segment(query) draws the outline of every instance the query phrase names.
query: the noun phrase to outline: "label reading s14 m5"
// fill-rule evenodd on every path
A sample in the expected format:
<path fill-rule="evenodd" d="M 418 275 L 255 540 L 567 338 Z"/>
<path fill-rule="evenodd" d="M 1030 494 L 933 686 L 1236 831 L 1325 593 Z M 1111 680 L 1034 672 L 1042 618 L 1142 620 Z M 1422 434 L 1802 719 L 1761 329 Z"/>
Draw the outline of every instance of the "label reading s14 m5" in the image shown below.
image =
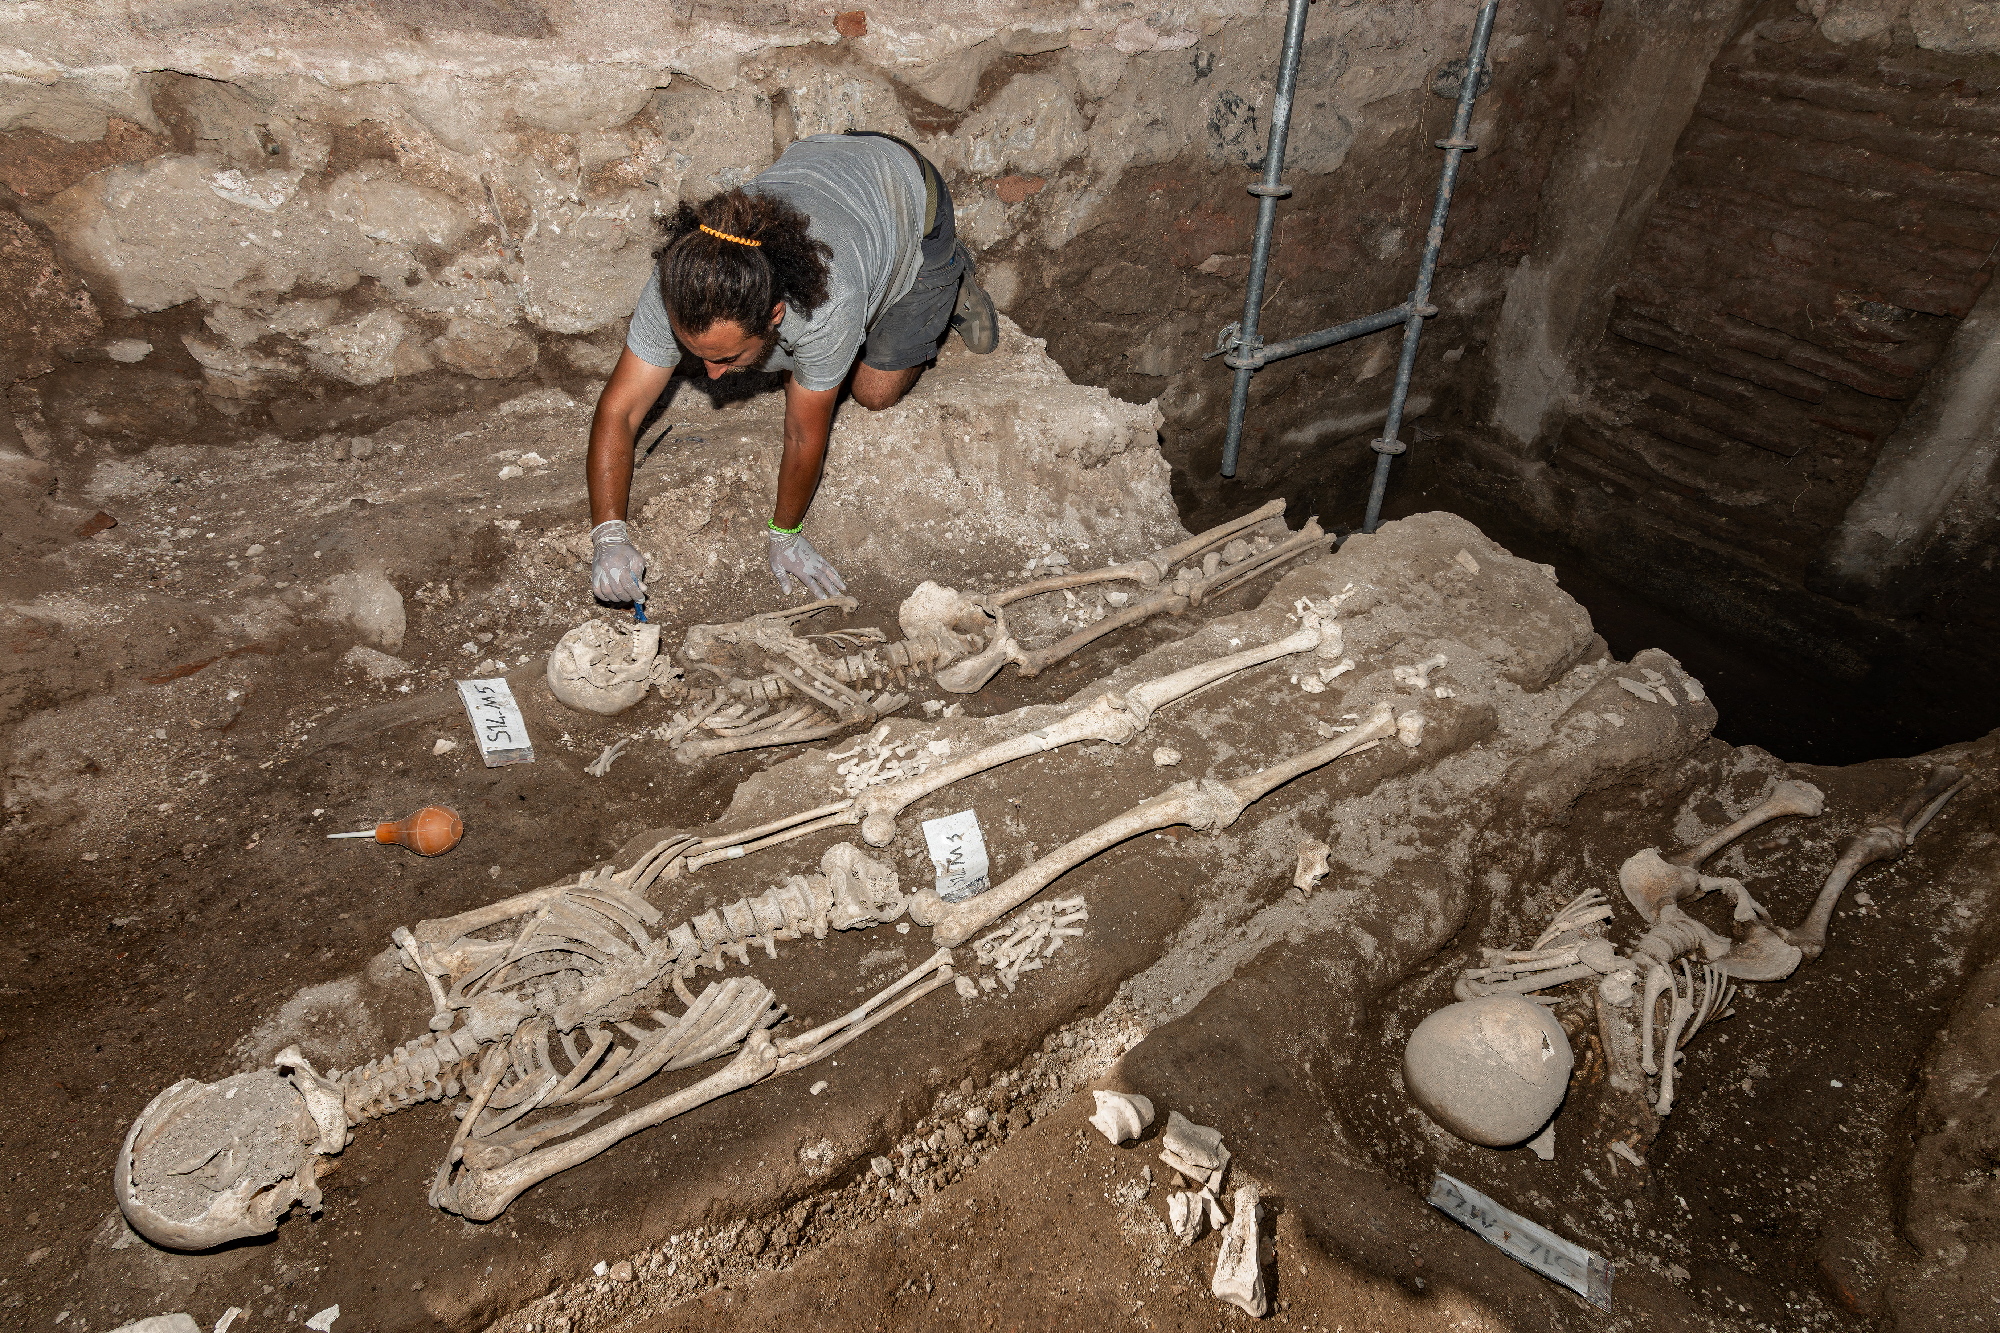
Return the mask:
<path fill-rule="evenodd" d="M 473 729 L 485 765 L 489 767 L 534 762 L 534 755 L 523 717 L 505 678 L 457 681 L 457 688 Z"/>

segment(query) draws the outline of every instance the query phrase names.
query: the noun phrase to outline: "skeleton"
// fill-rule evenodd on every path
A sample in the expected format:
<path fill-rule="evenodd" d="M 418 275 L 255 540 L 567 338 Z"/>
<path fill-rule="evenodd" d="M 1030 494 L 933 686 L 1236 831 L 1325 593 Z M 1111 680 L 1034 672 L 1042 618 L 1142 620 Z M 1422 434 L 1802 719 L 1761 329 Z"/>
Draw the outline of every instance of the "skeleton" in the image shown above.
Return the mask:
<path fill-rule="evenodd" d="M 1586 978 L 1598 979 L 1600 1033 L 1608 1056 L 1620 1045 L 1605 1009 L 1629 1006 L 1634 982 L 1643 973 L 1639 1013 L 1638 1068 L 1656 1082 L 1650 1109 L 1660 1117 L 1672 1112 L 1682 1047 L 1708 1023 L 1731 1015 L 1737 981 L 1781 981 L 1822 953 L 1832 912 L 1853 877 L 1869 865 L 1899 856 L 1967 779 L 1955 768 L 1942 766 L 1892 815 L 1847 840 L 1805 919 L 1795 929 L 1779 925 L 1738 880 L 1703 875 L 1699 867 L 1729 843 L 1777 817 L 1821 815 L 1823 794 L 1806 782 L 1784 781 L 1747 813 L 1694 846 L 1667 858 L 1651 847 L 1633 855 L 1619 869 L 1620 888 L 1649 928 L 1623 955 L 1602 934 L 1613 913 L 1603 892 L 1593 888 L 1563 907 L 1547 930 L 1525 951 L 1482 950 L 1482 966 L 1465 970 L 1453 988 L 1457 999 L 1504 993 L 1527 995 Z M 1735 937 L 1722 936 L 1689 914 L 1681 905 L 1717 891 L 1734 906 Z"/>
<path fill-rule="evenodd" d="M 1101 569 L 1052 576 L 987 596 L 966 596 L 934 584 L 921 585 L 900 617 L 907 633 L 915 627 L 977 631 L 987 646 L 937 674 L 937 684 L 955 693 L 975 693 L 1011 661 L 1022 677 L 1033 677 L 1107 634 L 1165 612 L 1177 616 L 1253 576 L 1310 551 L 1323 549 L 1327 538 L 1314 518 L 1280 542 L 1253 531 L 1274 521 L 1282 525 L 1283 500 L 1274 500 L 1257 510 L 1138 561 Z M 1010 632 L 1004 608 L 1037 596 L 1113 582 L 1132 582 L 1149 594 L 1043 648 L 1029 650 Z"/>
<path fill-rule="evenodd" d="M 662 915 L 607 870 L 393 934 L 433 997 L 430 1031 L 365 1066 L 319 1075 L 294 1049 L 277 1066 L 208 1085 L 184 1079 L 154 1100 L 129 1133 L 117 1164 L 117 1196 L 133 1226 L 162 1245 L 193 1249 L 270 1231 L 294 1202 L 317 1206 L 317 1159 L 343 1149 L 353 1127 L 423 1101 L 470 1095 L 460 1125 L 431 1190 L 432 1204 L 480 1221 L 496 1216 L 523 1190 L 637 1132 L 762 1078 L 804 1068 L 954 978 L 951 953 L 944 949 L 852 1012 L 797 1037 L 772 1034 L 786 1014 L 769 989 L 751 978 L 731 977 L 691 994 L 684 979 L 760 943 L 774 955 L 777 940 L 874 925 L 900 916 L 904 902 L 892 871 L 846 844 L 824 854 L 820 871 L 656 933 Z M 734 1052 L 734 1059 L 707 1078 L 581 1134 L 576 1132 L 651 1075 L 708 1062 Z M 651 1007 L 664 982 L 686 1007 L 678 1016 Z M 206 1180 L 181 1182 L 215 1163 Z"/>
<path fill-rule="evenodd" d="M 120 1206 L 136 1229 L 161 1244 L 193 1250 L 271 1231 L 294 1203 L 316 1208 L 320 1160 L 344 1149 L 354 1127 L 420 1102 L 463 1098 L 458 1129 L 432 1183 L 432 1204 L 475 1220 L 491 1220 L 524 1190 L 638 1132 L 762 1079 L 808 1066 L 956 978 L 950 948 L 993 924 L 1095 849 L 1174 822 L 1221 828 L 1250 803 L 1296 776 L 1400 733 L 1388 703 L 1336 741 L 1233 782 L 1189 781 L 1059 849 L 1004 884 L 945 915 L 929 891 L 940 947 L 928 960 L 851 1012 L 796 1037 L 777 1033 L 786 1011 L 765 985 L 733 976 L 694 993 L 686 983 L 700 968 L 747 962 L 753 945 L 775 956 L 777 941 L 894 921 L 907 907 L 892 870 L 847 843 L 827 850 L 817 875 L 799 876 L 661 931 L 662 914 L 644 898 L 649 886 L 706 862 L 876 814 L 892 821 L 913 795 L 908 789 L 879 806 L 848 800 L 712 839 L 672 834 L 620 872 L 605 865 L 564 883 L 392 934 L 431 996 L 429 1031 L 358 1068 L 320 1074 L 296 1051 L 286 1051 L 275 1066 L 206 1085 L 186 1079 L 155 1098 L 128 1134 L 114 1171 Z M 1045 729 L 1031 745 L 990 747 L 985 760 L 928 786 L 1101 731 L 1122 740 L 1142 728 L 1160 706 L 1264 661 L 1339 643 L 1316 618 L 1292 636 L 1105 696 Z M 1042 904 L 1018 927 L 982 942 L 998 966 L 1027 968 L 1082 924 L 1079 900 Z M 727 1058 L 726 1063 L 691 1085 L 613 1116 L 618 1100 L 655 1075 Z M 669 988 L 684 1008 L 665 1012 Z"/>
<path fill-rule="evenodd" d="M 854 610 L 854 598 L 832 598 L 727 624 L 692 626 L 679 654 L 695 683 L 685 683 L 670 658 L 657 658 L 659 628 L 594 621 L 569 632 L 551 659 L 548 679 L 560 699 L 587 712 L 622 712 L 654 685 L 676 706 L 670 721 L 655 731 L 679 761 L 690 764 L 737 751 L 811 742 L 894 713 L 909 699 L 886 688 L 927 672 L 954 693 L 975 693 L 1009 660 L 1031 677 L 1108 633 L 1166 610 L 1176 615 L 1266 570 L 1325 545 L 1327 538 L 1314 521 L 1280 541 L 1255 529 L 1274 526 L 1282 533 L 1283 501 L 1276 502 L 1128 565 L 1050 576 L 996 594 L 970 597 L 925 581 L 898 610 L 905 639 L 889 643 L 885 632 L 871 627 L 800 636 L 794 627 L 828 609 Z M 1029 651 L 1007 630 L 1004 607 L 1041 596 L 1122 581 L 1155 594 L 1135 602 L 1116 592 L 1121 609 L 1041 649 Z"/>
<path fill-rule="evenodd" d="M 855 797 L 807 810 L 747 829 L 703 839 L 677 834 L 658 843 L 630 873 L 629 885 L 639 891 L 662 878 L 671 879 L 724 859 L 732 859 L 829 828 L 860 824 L 864 841 L 877 847 L 894 841 L 897 817 L 912 804 L 954 783 L 1022 758 L 1085 740 L 1121 744 L 1146 730 L 1161 708 L 1238 673 L 1277 658 L 1308 652 L 1338 657 L 1342 635 L 1335 624 L 1310 614 L 1300 629 L 1291 635 L 1142 683 L 1122 692 L 1106 693 L 1036 730 L 993 744 L 915 775 L 867 789 Z"/>

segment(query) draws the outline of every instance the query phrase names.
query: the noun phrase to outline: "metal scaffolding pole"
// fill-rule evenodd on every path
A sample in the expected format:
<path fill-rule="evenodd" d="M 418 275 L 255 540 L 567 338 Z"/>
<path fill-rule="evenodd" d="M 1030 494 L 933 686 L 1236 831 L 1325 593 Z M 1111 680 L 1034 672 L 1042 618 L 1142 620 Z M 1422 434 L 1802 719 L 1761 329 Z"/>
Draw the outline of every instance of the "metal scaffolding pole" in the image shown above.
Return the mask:
<path fill-rule="evenodd" d="M 1391 309 L 1267 346 L 1258 331 L 1278 199 L 1292 192 L 1280 179 L 1294 96 L 1308 0 L 1291 0 L 1286 22 L 1270 136 L 1260 182 L 1246 188 L 1260 199 L 1242 320 L 1222 328 L 1211 356 L 1221 355 L 1235 373 L 1221 473 L 1226 478 L 1236 475 L 1251 376 L 1272 362 L 1397 326 L 1405 330 L 1383 436 L 1370 444 L 1378 455 L 1363 530 L 1372 533 L 1378 524 L 1391 458 L 1407 450 L 1399 435 L 1423 321 L 1438 312 L 1429 299 L 1461 156 L 1477 147 L 1468 138 L 1470 119 L 1480 88 L 1498 0 L 1483 0 L 1474 26 L 1450 137 L 1436 143 L 1446 153 L 1414 291 L 1406 302 Z"/>

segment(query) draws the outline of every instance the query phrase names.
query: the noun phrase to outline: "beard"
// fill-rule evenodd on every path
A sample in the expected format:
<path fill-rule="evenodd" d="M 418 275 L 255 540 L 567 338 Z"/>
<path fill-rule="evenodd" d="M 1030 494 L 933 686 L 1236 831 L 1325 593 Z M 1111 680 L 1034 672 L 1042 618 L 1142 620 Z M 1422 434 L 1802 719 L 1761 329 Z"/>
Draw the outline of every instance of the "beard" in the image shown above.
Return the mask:
<path fill-rule="evenodd" d="M 760 350 L 752 360 L 734 365 L 724 372 L 725 377 L 730 375 L 764 370 L 776 350 L 777 344 L 777 333 L 773 329 L 762 338 Z"/>

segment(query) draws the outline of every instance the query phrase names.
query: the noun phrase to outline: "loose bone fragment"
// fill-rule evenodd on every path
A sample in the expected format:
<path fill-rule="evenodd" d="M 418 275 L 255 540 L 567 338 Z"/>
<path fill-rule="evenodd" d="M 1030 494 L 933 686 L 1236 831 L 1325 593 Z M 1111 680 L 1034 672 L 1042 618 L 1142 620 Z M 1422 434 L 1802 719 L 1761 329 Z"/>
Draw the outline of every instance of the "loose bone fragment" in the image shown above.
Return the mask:
<path fill-rule="evenodd" d="M 1169 1195 L 1169 1225 L 1172 1232 L 1185 1245 L 1192 1245 L 1201 1238 L 1205 1231 L 1206 1198 L 1202 1193 L 1194 1191 L 1179 1191 Z"/>
<path fill-rule="evenodd" d="M 1398 719 L 1387 702 L 1378 705 L 1364 723 L 1342 737 L 1274 766 L 1229 782 L 1204 779 L 1177 784 L 1165 793 L 1068 842 L 999 885 L 964 902 L 947 906 L 928 889 L 912 897 L 911 919 L 934 926 L 934 940 L 947 947 L 960 944 L 1036 894 L 1076 865 L 1138 834 L 1183 823 L 1204 830 L 1230 826 L 1247 805 L 1294 778 L 1396 732 Z"/>
<path fill-rule="evenodd" d="M 1309 894 L 1330 871 L 1329 857 L 1331 849 L 1326 843 L 1313 839 L 1303 839 L 1297 849 L 1293 886 Z"/>

